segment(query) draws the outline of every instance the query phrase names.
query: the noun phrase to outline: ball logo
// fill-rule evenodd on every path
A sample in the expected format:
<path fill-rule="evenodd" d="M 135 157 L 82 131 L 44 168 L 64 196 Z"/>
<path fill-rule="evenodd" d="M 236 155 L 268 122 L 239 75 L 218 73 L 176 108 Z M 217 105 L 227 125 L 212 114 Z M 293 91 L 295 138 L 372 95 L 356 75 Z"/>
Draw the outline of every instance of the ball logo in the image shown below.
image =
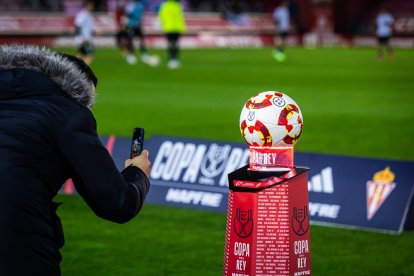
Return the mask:
<path fill-rule="evenodd" d="M 249 121 L 253 121 L 255 118 L 255 111 L 249 111 L 247 118 Z"/>
<path fill-rule="evenodd" d="M 300 236 L 304 235 L 308 231 L 309 227 L 309 220 L 308 207 L 304 205 L 303 209 L 301 209 L 294 207 L 293 210 L 293 216 L 291 222 L 292 229 L 296 234 Z"/>
<path fill-rule="evenodd" d="M 254 222 L 253 224 L 252 211 L 253 210 L 249 209 L 247 211 L 241 210 L 239 209 L 241 208 L 237 208 L 236 211 L 236 215 L 234 221 L 234 230 L 237 236 L 241 238 L 245 238 L 249 237 L 253 230 Z"/>
<path fill-rule="evenodd" d="M 285 104 L 285 100 L 279 97 L 274 97 L 273 100 L 273 104 L 279 107 L 283 107 Z"/>

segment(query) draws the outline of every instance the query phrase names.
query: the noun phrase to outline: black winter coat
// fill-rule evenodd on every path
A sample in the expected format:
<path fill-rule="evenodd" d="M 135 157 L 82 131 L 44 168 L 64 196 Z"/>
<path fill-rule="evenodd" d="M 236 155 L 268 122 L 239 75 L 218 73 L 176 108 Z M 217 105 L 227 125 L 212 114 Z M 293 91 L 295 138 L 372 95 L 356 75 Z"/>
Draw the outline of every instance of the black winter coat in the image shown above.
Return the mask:
<path fill-rule="evenodd" d="M 119 173 L 111 157 L 98 138 L 95 120 L 90 110 L 77 98 L 65 91 L 57 82 L 40 70 L 18 68 L 2 69 L 0 63 L 0 275 L 60 275 L 59 265 L 61 258 L 59 249 L 63 244 L 63 234 L 60 221 L 56 214 L 57 205 L 52 200 L 66 180 L 71 177 L 77 190 L 97 216 L 114 222 L 123 223 L 130 220 L 139 212 L 149 188 L 149 181 L 140 169 L 132 166 Z"/>

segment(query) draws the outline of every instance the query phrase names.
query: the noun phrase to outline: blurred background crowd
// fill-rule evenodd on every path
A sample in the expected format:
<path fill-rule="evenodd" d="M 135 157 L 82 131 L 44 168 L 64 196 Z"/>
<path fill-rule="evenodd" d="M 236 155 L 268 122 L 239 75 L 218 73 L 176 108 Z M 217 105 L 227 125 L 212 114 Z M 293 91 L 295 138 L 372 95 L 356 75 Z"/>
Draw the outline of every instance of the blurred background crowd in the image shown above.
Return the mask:
<path fill-rule="evenodd" d="M 312 25 L 315 25 L 316 14 L 324 13 L 326 22 L 319 22 L 319 24 L 324 24 L 332 28 L 334 32 L 350 36 L 355 35 L 371 34 L 373 31 L 373 24 L 376 15 L 381 7 L 385 7 L 395 18 L 395 34 L 403 36 L 412 36 L 414 32 L 414 1 L 400 0 L 350 0 L 346 1 L 340 0 L 291 0 L 289 3 L 289 8 L 295 31 L 299 33 L 303 33 L 311 31 Z M 281 1 L 275 0 L 257 0 L 253 1 L 245 0 L 182 0 L 181 3 L 186 12 L 208 13 L 206 12 L 220 13 L 223 17 L 228 18 L 242 14 L 250 14 L 254 13 L 265 14 L 270 14 Z M 67 15 L 74 15 L 80 8 L 82 0 L 2 0 L 0 3 L 0 13 L 21 13 L 44 12 L 63 13 Z M 95 0 L 95 11 L 100 12 L 113 12 L 120 1 L 114 0 Z M 147 12 L 157 12 L 163 0 L 144 0 Z"/>

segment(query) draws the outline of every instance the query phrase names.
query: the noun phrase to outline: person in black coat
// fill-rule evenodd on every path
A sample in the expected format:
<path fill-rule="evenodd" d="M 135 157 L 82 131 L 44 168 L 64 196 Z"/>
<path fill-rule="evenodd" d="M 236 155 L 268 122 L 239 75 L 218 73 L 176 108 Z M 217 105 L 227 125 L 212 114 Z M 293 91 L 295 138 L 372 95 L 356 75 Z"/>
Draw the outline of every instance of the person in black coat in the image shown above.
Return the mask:
<path fill-rule="evenodd" d="M 96 123 L 91 110 L 95 97 L 96 78 L 90 68 L 79 59 L 53 52 L 45 48 L 21 45 L 2 45 L 0 49 L 0 275 L 60 275 L 60 266 L 61 257 L 59 250 L 64 244 L 63 233 L 60 220 L 56 214 L 57 204 L 52 201 L 63 184 L 68 178 L 72 178 L 78 192 L 97 216 L 113 222 L 124 223 L 135 217 L 141 208 L 149 188 L 150 161 L 148 159 L 148 151 L 144 150 L 140 156 L 125 161 L 125 168 L 120 174 L 106 148 L 101 143 L 96 131 Z"/>

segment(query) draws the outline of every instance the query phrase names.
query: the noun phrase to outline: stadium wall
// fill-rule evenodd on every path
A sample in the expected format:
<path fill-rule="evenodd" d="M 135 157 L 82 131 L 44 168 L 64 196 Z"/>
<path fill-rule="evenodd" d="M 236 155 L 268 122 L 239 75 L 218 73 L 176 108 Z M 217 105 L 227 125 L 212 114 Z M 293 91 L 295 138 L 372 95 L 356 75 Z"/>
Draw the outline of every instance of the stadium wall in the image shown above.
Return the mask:
<path fill-rule="evenodd" d="M 249 25 L 240 26 L 228 23 L 215 13 L 188 13 L 185 18 L 189 29 L 181 41 L 183 48 L 257 47 L 274 45 L 276 30 L 270 14 L 249 15 Z M 46 45 L 52 47 L 75 47 L 73 20 L 73 16 L 67 16 L 60 14 L 37 14 L 13 15 L 0 15 L 0 43 L 26 43 Z M 333 27 L 331 31 L 316 31 L 304 33 L 294 32 L 288 37 L 287 43 L 291 46 L 299 46 L 316 47 L 325 46 L 329 47 L 336 46 L 354 46 L 371 47 L 377 44 L 374 36 L 359 36 L 351 37 L 333 33 Z M 114 35 L 117 31 L 114 17 L 110 14 L 95 14 L 95 35 L 94 42 L 97 47 L 116 47 Z M 147 42 L 149 47 L 160 48 L 166 47 L 166 42 L 163 36 L 157 16 L 150 13 L 145 16 L 144 27 Z M 414 48 L 414 38 L 410 36 L 399 36 L 392 39 L 392 43 L 394 47 Z M 411 22 L 406 20 L 398 25 L 405 26 Z M 319 14 L 324 16 L 326 10 L 318 9 Z"/>

